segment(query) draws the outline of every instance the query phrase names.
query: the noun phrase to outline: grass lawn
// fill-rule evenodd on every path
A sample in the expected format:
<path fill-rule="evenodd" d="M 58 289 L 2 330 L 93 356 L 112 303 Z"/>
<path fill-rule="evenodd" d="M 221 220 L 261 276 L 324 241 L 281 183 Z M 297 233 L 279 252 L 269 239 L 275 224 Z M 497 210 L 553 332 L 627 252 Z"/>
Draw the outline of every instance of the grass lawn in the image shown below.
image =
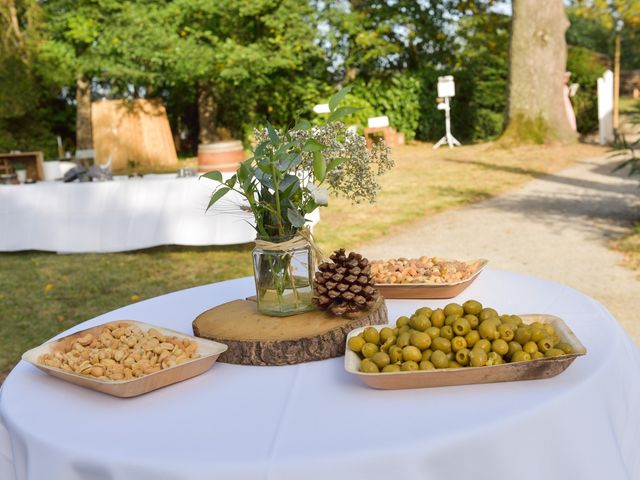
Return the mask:
<path fill-rule="evenodd" d="M 0 254 L 0 378 L 10 370 L 25 350 L 84 320 L 139 300 L 185 288 L 251 274 L 250 245 L 246 246 L 197 248 L 163 247 L 130 253 L 61 255 L 51 253 L 33 252 Z M 322 220 L 315 231 L 322 247 L 328 250 L 341 246 L 352 248 L 390 233 L 395 229 L 432 213 L 488 198 L 520 185 L 531 179 L 560 169 L 580 158 L 605 154 L 605 149 L 588 145 L 532 147 L 506 149 L 490 144 L 468 146 L 453 150 L 441 149 L 434 152 L 428 144 L 418 144 L 394 149 L 395 168 L 382 179 L 383 190 L 376 204 L 353 206 L 338 198 L 322 211 Z"/>

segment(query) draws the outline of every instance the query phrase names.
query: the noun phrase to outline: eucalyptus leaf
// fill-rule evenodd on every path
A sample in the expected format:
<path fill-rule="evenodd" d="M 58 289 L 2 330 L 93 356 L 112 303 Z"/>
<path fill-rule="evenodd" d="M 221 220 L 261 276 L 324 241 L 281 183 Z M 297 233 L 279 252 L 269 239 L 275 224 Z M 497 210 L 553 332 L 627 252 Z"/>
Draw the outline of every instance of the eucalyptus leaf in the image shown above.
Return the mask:
<path fill-rule="evenodd" d="M 315 179 L 319 182 L 324 181 L 327 166 L 322 154 L 318 151 L 313 152 L 314 157 L 313 166 L 313 171 Z"/>
<path fill-rule="evenodd" d="M 235 186 L 237 179 L 237 175 L 233 175 L 233 176 L 228 179 L 228 180 L 224 182 L 229 188 L 233 188 Z"/>
<path fill-rule="evenodd" d="M 318 152 L 322 151 L 325 147 L 326 146 L 321 143 L 313 138 L 309 138 L 305 143 L 305 144 L 302 149 L 302 151 L 307 152 Z"/>
<path fill-rule="evenodd" d="M 329 108 L 331 112 L 334 112 L 347 93 L 349 93 L 354 86 L 350 85 L 345 87 L 344 87 L 330 98 L 329 103 Z"/>
<path fill-rule="evenodd" d="M 289 221 L 294 227 L 299 228 L 303 227 L 305 223 L 305 219 L 304 218 L 297 210 L 291 208 L 287 208 L 287 217 Z"/>
<path fill-rule="evenodd" d="M 296 175 L 286 174 L 282 182 L 279 183 L 279 190 L 282 192 L 294 184 L 299 184 L 299 179 Z"/>
<path fill-rule="evenodd" d="M 222 181 L 222 173 L 218 171 L 210 171 L 200 176 L 210 179 L 214 180 L 221 183 Z"/>
<path fill-rule="evenodd" d="M 349 160 L 349 158 L 341 157 L 340 157 L 330 160 L 327 166 L 327 172 L 330 172 L 343 163 Z"/>
<path fill-rule="evenodd" d="M 299 119 L 295 126 L 294 125 L 293 130 L 307 130 L 311 128 L 311 124 L 308 120 L 304 119 Z"/>
<path fill-rule="evenodd" d="M 271 123 L 267 122 L 267 127 L 266 125 L 267 130 L 271 143 L 275 145 L 279 144 L 280 140 L 278 134 L 275 129 L 271 124 Z"/>
<path fill-rule="evenodd" d="M 331 123 L 336 121 L 342 118 L 352 114 L 362 109 L 361 108 L 351 107 L 341 107 L 336 110 L 332 112 L 327 121 L 327 123 Z"/>
<path fill-rule="evenodd" d="M 215 190 L 210 199 L 207 207 L 206 210 L 207 211 L 218 201 L 227 194 L 230 190 L 231 189 L 225 186 L 221 186 Z"/>

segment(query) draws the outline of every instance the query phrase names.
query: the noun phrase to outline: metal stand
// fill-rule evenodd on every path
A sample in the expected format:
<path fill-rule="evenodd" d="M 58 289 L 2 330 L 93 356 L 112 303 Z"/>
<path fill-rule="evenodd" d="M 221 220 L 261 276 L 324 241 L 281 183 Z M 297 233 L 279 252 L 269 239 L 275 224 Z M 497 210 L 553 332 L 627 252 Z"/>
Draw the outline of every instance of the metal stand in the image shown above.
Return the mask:
<path fill-rule="evenodd" d="M 440 139 L 433 147 L 435 150 L 446 143 L 451 149 L 455 146 L 461 146 L 461 143 L 451 134 L 450 115 L 450 110 L 449 97 L 445 97 L 443 104 L 438 105 L 438 109 L 441 109 L 445 111 L 445 121 L 446 131 L 445 136 Z"/>

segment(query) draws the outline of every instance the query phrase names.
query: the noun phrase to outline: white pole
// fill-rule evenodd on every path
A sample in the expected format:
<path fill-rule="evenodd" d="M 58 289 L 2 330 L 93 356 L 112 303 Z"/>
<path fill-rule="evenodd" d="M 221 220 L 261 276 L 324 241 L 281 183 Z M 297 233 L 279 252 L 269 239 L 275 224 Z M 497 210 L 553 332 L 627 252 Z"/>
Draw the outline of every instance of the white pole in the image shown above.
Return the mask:
<path fill-rule="evenodd" d="M 614 140 L 613 127 L 613 72 L 606 70 L 602 77 L 597 80 L 598 109 L 599 129 L 599 141 L 602 146 Z"/>

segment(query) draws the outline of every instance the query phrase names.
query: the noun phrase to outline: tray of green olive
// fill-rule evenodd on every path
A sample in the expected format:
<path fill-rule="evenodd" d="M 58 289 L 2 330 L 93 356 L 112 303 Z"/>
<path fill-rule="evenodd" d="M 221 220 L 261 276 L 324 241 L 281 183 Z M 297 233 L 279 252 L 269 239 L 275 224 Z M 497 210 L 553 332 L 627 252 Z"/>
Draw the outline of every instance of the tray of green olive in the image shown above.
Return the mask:
<path fill-rule="evenodd" d="M 483 307 L 479 301 L 470 300 L 462 304 L 450 303 L 443 309 L 420 308 L 410 316 L 400 316 L 394 325 L 368 326 L 353 330 L 347 337 L 345 368 L 348 372 L 356 375 L 370 387 L 381 389 L 402 389 L 539 379 L 553 377 L 565 370 L 577 357 L 586 354 L 586 350 L 563 320 L 555 316 L 540 314 L 518 315 L 499 315 L 495 309 Z"/>

